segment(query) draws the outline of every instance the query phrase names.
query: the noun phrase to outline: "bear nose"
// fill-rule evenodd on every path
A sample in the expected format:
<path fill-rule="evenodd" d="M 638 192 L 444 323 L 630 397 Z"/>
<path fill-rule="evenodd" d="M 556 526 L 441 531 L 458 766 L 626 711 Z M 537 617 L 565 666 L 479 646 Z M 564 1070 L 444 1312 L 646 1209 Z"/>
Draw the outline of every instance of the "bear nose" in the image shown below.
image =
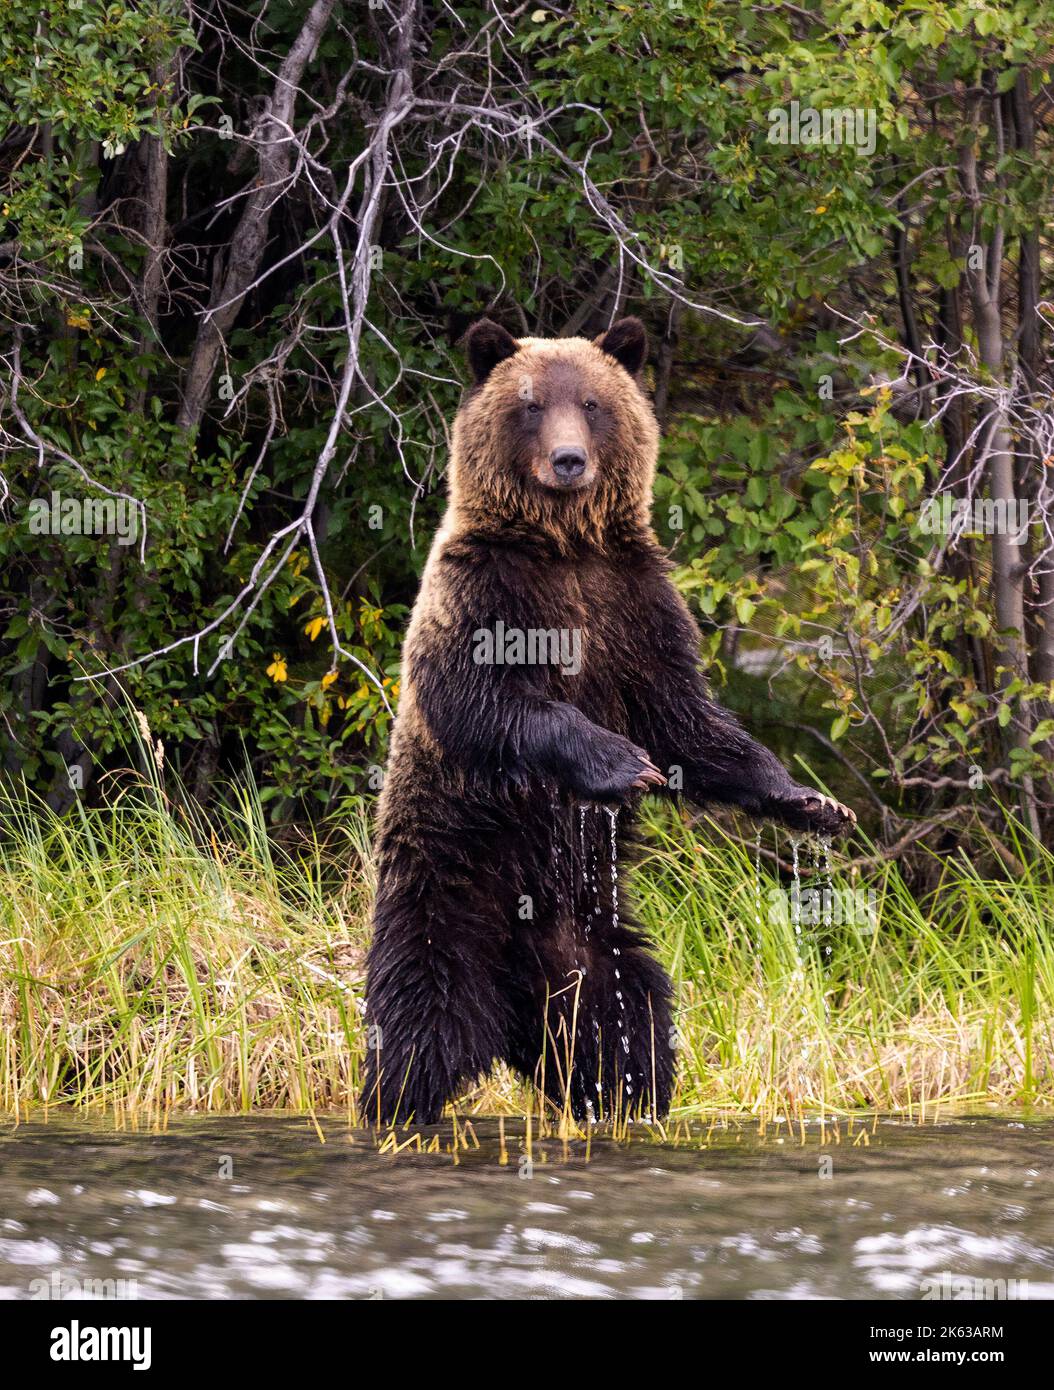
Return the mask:
<path fill-rule="evenodd" d="M 584 449 L 574 446 L 567 446 L 554 449 L 550 455 L 550 462 L 555 474 L 560 481 L 570 481 L 578 477 L 584 472 L 586 464 L 586 454 Z"/>

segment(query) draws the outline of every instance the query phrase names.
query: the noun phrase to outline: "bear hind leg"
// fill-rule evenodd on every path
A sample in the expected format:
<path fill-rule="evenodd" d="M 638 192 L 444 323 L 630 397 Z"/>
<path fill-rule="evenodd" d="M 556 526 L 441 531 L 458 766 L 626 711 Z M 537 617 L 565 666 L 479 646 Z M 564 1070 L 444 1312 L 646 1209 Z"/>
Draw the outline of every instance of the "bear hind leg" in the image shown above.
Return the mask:
<path fill-rule="evenodd" d="M 367 1046 L 359 1112 L 366 1124 L 437 1123 L 446 1104 L 490 1069 L 495 1057 L 504 1054 L 503 1011 L 498 985 L 500 966 L 493 944 L 474 932 L 471 907 L 466 901 L 437 903 L 434 896 L 411 904 L 378 904 L 367 976 Z"/>
<path fill-rule="evenodd" d="M 669 1111 L 674 1071 L 674 1056 L 669 982 L 659 964 L 626 932 L 620 932 L 617 947 L 594 941 L 576 952 L 577 961 L 571 963 L 562 949 L 555 950 L 533 995 L 514 1002 L 516 1020 L 515 1043 L 507 1059 L 515 1069 L 541 1087 L 555 1110 L 569 1109 L 579 1123 L 635 1116 L 663 1117 Z"/>
<path fill-rule="evenodd" d="M 598 1119 L 663 1118 L 669 1111 L 674 1073 L 674 1056 L 670 984 L 660 964 L 626 934 L 621 945 L 609 952 L 596 946 L 591 954 L 591 968 L 586 987 L 585 1008 L 581 1011 L 576 1049 L 578 1077 L 571 1096 L 588 1117 L 591 1111 Z"/>

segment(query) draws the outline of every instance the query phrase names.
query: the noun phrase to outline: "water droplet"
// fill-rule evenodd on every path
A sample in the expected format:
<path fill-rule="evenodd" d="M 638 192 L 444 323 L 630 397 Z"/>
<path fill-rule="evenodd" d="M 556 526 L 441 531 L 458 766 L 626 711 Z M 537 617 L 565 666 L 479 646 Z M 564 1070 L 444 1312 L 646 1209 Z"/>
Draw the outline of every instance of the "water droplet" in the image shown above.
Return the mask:
<path fill-rule="evenodd" d="M 755 841 L 754 867 L 755 877 L 754 887 L 755 891 L 755 950 L 760 952 L 762 945 L 762 925 L 761 852 L 762 830 L 759 824 L 756 830 Z"/>
<path fill-rule="evenodd" d="M 617 831 L 618 809 L 606 808 L 609 820 L 610 848 L 610 862 L 612 913 L 611 922 L 613 935 L 617 934 L 619 924 L 618 903 L 618 862 Z M 622 989 L 615 989 L 615 995 L 619 1008 L 621 1028 L 621 1042 L 624 1053 L 628 1056 L 630 1051 L 630 1042 L 626 1028 L 625 1006 Z M 616 959 L 620 956 L 620 948 L 614 944 L 611 951 Z M 631 1079 L 627 1073 L 627 1097 L 632 1090 Z M 620 972 L 616 967 L 614 974 L 616 980 L 620 980 Z"/>
<path fill-rule="evenodd" d="M 799 853 L 801 841 L 796 838 L 791 838 L 793 870 L 793 881 L 791 905 L 791 918 L 797 938 L 801 936 L 801 879 Z"/>

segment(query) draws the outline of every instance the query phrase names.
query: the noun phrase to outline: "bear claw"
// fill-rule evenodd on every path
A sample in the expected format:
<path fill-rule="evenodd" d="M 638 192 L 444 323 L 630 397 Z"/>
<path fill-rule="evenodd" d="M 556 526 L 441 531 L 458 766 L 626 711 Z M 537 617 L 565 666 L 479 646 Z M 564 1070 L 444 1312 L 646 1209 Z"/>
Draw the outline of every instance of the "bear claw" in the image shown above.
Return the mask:
<path fill-rule="evenodd" d="M 645 789 L 650 785 L 661 786 L 667 783 L 666 778 L 650 759 L 646 758 L 644 767 L 639 778 L 632 783 L 633 787 L 639 789 Z"/>
<path fill-rule="evenodd" d="M 857 823 L 857 816 L 851 808 L 818 791 L 806 790 L 801 797 L 784 804 L 789 814 L 788 821 L 792 828 L 821 835 L 849 834 Z"/>

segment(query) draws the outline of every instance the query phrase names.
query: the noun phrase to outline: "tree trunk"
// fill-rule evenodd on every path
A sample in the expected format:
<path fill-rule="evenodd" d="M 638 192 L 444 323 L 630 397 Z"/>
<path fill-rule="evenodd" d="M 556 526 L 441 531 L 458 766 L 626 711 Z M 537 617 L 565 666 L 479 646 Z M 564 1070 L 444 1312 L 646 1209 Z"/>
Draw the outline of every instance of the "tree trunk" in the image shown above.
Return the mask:
<path fill-rule="evenodd" d="M 1015 530 L 1018 502 L 1013 441 L 1004 405 L 993 405 L 987 423 L 988 450 L 987 481 L 997 520 L 1001 503 L 1004 526 L 994 525 L 992 539 L 993 586 L 997 626 L 1001 631 L 1001 688 L 1004 692 L 1016 677 L 1027 682 L 1029 674 L 1025 641 L 1024 578 L 1021 547 Z M 1005 354 L 1001 321 L 1002 271 L 1001 263 L 1002 231 L 998 226 L 980 266 L 967 259 L 967 274 L 980 359 L 995 383 L 1005 385 Z M 976 138 L 981 103 L 974 98 L 969 104 L 959 159 L 960 184 L 973 214 L 973 237 L 979 236 L 981 201 L 977 172 Z M 1032 778 L 1022 778 L 1022 806 L 1027 824 L 1038 838 L 1039 826 Z M 1008 727 L 1011 746 L 1028 748 L 1028 706 L 1024 706 Z"/>
<path fill-rule="evenodd" d="M 1039 682 L 1054 682 L 1054 540 L 1050 534 L 1054 526 L 1054 516 L 1036 518 L 1030 534 L 1035 548 L 1030 564 L 1031 588 L 1028 594 L 1033 678 Z M 1018 361 L 1027 401 L 1034 401 L 1040 392 L 1041 351 L 1039 305 L 1041 298 L 1040 237 L 1037 225 L 1019 235 L 1018 286 Z M 1035 124 L 1027 74 L 1021 72 L 1011 95 L 1016 145 L 1030 168 L 1035 160 Z M 1045 466 L 1033 441 L 1024 453 L 1023 464 L 1038 480 Z M 1054 739 L 1044 741 L 1041 751 L 1054 769 Z M 1047 719 L 1054 713 L 1054 704 L 1046 702 L 1039 713 Z M 1038 488 L 1030 487 L 1024 494 L 1032 504 Z M 1049 791 L 1054 794 L 1054 770 L 1046 782 Z"/>
<path fill-rule="evenodd" d="M 315 0 L 300 32 L 279 69 L 268 109 L 258 124 L 254 137 L 258 152 L 258 174 L 228 248 L 224 270 L 215 283 L 208 309 L 201 319 L 184 386 L 184 397 L 177 419 L 180 427 L 190 433 L 196 432 L 205 411 L 225 337 L 234 324 L 248 290 L 257 277 L 265 249 L 272 208 L 277 202 L 290 175 L 296 143 L 291 127 L 299 85 L 330 18 L 335 0 Z"/>

